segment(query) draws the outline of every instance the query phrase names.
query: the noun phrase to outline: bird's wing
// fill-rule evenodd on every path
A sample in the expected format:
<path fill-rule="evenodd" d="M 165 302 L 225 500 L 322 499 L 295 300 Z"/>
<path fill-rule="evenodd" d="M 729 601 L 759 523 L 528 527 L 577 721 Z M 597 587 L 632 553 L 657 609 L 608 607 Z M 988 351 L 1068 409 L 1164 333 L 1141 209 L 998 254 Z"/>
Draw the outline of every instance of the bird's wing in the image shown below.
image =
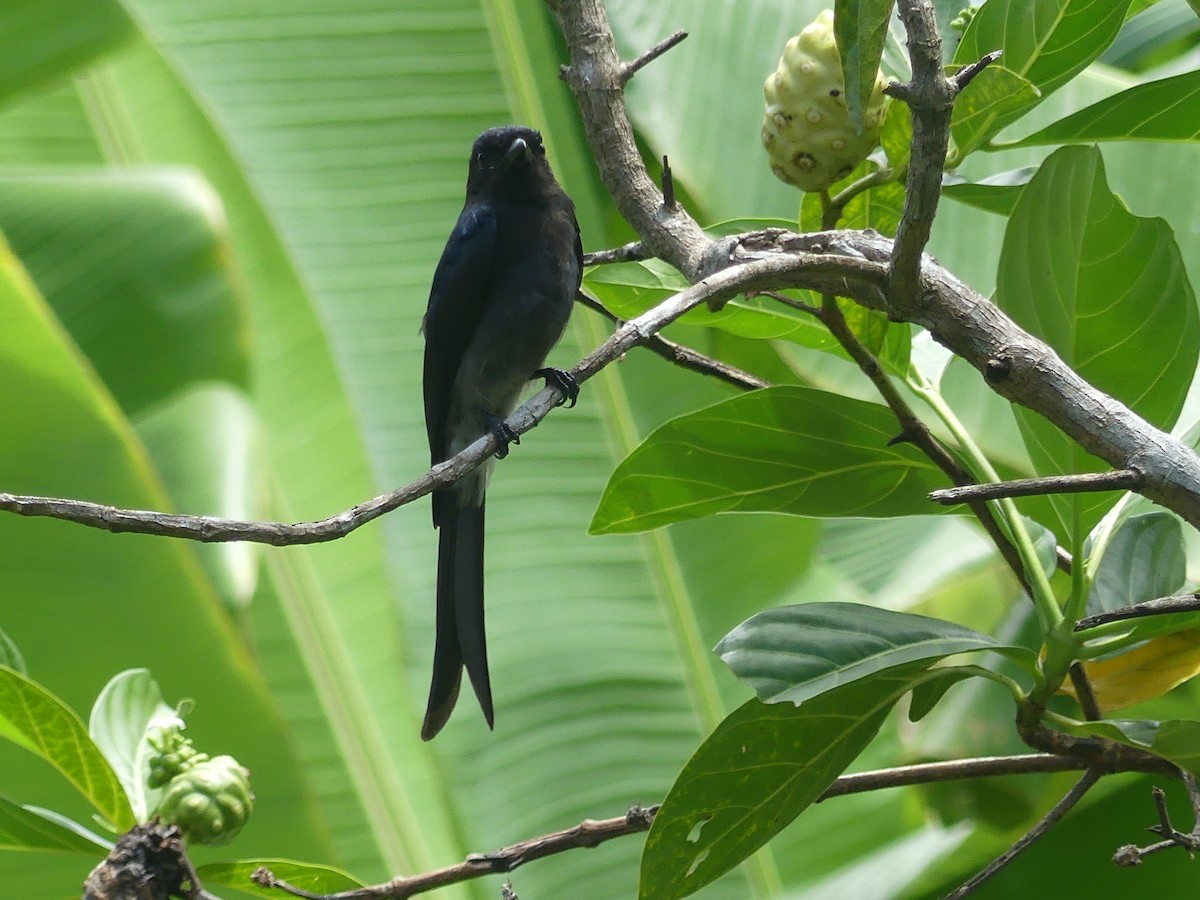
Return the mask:
<path fill-rule="evenodd" d="M 454 380 L 486 305 L 496 241 L 496 220 L 492 209 L 486 204 L 473 203 L 465 207 L 444 249 L 435 273 L 424 323 L 426 346 L 424 365 L 424 392 L 426 420 L 432 463 L 436 464 L 447 458 L 446 422 Z"/>

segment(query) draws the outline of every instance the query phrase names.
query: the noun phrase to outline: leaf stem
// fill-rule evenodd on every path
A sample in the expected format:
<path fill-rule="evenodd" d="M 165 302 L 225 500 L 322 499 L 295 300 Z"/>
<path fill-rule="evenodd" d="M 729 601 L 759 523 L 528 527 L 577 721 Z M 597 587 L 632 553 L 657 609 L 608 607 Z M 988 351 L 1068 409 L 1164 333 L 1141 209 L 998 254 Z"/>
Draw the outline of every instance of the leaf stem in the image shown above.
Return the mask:
<path fill-rule="evenodd" d="M 1031 590 L 1032 599 L 1045 633 L 1048 637 L 1063 623 L 1064 619 L 1044 570 L 1040 563 L 1031 537 L 1012 499 L 1004 498 L 993 502 L 1000 513 L 999 519 L 1005 525 L 1023 563 Z M 915 368 L 910 370 L 906 380 L 910 388 L 932 408 L 956 439 L 968 465 L 979 480 L 996 482 L 1001 480 L 997 472 L 965 427 L 934 386 Z"/>

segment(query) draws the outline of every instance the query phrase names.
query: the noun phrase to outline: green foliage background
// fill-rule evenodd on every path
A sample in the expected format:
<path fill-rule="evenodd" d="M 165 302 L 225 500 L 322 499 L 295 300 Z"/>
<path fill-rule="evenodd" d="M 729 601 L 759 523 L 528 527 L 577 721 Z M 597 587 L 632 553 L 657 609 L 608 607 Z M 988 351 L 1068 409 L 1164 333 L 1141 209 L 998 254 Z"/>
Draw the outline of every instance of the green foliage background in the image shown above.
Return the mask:
<path fill-rule="evenodd" d="M 435 260 L 461 202 L 468 144 L 485 126 L 520 119 L 544 130 L 557 169 L 577 203 L 588 250 L 629 238 L 605 200 L 556 69 L 565 57 L 540 4 L 472 1 L 294 0 L 175 2 L 168 0 L 8 0 L 0 12 L 0 489 L 138 507 L 295 521 L 323 517 L 420 475 L 427 462 L 420 402 L 420 321 Z M 763 514 L 703 519 L 637 535 L 586 536 L 609 474 L 645 435 L 672 416 L 727 397 L 731 392 L 637 352 L 587 385 L 577 409 L 552 416 L 498 471 L 489 508 L 489 621 L 498 715 L 495 735 L 466 706 L 433 746 L 417 739 L 432 641 L 434 535 L 420 503 L 330 545 L 282 549 L 200 546 L 142 536 L 114 536 L 58 522 L 0 517 L 0 625 L 22 650 L 32 674 L 82 712 L 113 673 L 146 665 L 172 700 L 195 698 L 190 733 L 201 747 L 234 754 L 253 771 L 259 811 L 233 848 L 204 858 L 278 856 L 336 864 L 369 881 L 434 868 L 515 840 L 659 800 L 703 737 L 750 696 L 708 649 L 738 622 L 768 606 L 813 599 L 861 601 L 1018 633 L 1024 609 L 1008 613 L 1016 589 L 977 532 L 957 517 L 816 520 Z M 758 140 L 761 82 L 787 39 L 824 3 L 614 0 L 607 5 L 627 56 L 680 28 L 692 37 L 631 82 L 630 110 L 649 149 L 666 154 L 696 216 L 705 223 L 743 216 L 796 218 L 797 196 L 762 165 Z M 1012 840 L 1064 786 L 1067 776 L 860 795 L 814 807 L 744 867 L 705 890 L 702 897 L 922 896 L 953 883 Z M 1032 890 L 1073 860 L 1073 889 L 1098 897 L 1175 891 L 1187 860 L 1162 855 L 1135 873 L 1110 869 L 1106 855 L 1152 821 L 1146 782 L 1124 777 L 1106 785 L 1020 869 Z M 1136 214 L 1170 222 L 1194 284 L 1200 274 L 1197 193 L 1190 189 L 1200 152 L 1192 142 L 1108 144 L 1102 151 L 1109 183 Z M 963 686 L 917 729 L 890 720 L 857 767 L 1013 749 L 1010 702 L 990 687 Z M 872 400 L 866 382 L 837 356 L 683 324 L 673 335 L 780 381 Z M 629 839 L 543 861 L 518 872 L 517 890 L 532 897 L 634 896 L 641 840 Z M 1006 219 L 976 207 L 944 202 L 930 251 L 981 292 L 994 289 Z M 1011 416 L 964 367 L 951 367 L 944 386 L 1008 471 L 1032 472 Z M 5 890 L 31 900 L 71 895 L 95 859 L 0 851 Z M 87 812 L 44 764 L 0 744 L 0 794 L 87 818 Z M 1143 77 L 1096 63 L 1017 126 L 1025 135 Z M 960 173 L 974 179 L 1039 163 L 1050 149 L 1032 146 L 970 156 Z M 568 365 L 605 336 L 606 324 L 580 309 L 554 360 Z M 483 879 L 444 896 L 494 896 L 500 879 Z M 1195 700 L 1185 690 L 1159 703 L 1162 716 Z"/>

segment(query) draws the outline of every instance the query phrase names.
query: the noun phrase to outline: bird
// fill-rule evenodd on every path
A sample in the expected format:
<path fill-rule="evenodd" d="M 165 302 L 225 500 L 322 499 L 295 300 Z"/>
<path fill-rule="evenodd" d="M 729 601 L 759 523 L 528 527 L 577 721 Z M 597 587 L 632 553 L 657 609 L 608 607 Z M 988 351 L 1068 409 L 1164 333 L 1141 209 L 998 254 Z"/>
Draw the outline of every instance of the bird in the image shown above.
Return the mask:
<path fill-rule="evenodd" d="M 562 402 L 574 405 L 580 386 L 569 373 L 542 365 L 564 332 L 581 281 L 583 253 L 574 204 L 551 172 L 541 135 L 531 128 L 513 125 L 486 129 L 474 142 L 468 168 L 465 203 L 435 270 L 423 326 L 426 341 L 423 372 L 424 406 L 431 461 L 435 467 L 489 432 L 498 438 L 497 458 L 503 458 L 519 437 L 506 424 L 528 382 L 539 377 L 560 388 Z M 465 668 L 489 728 L 494 728 L 494 710 L 486 652 L 484 605 L 484 542 L 485 494 L 495 462 L 491 458 L 452 485 L 433 491 L 433 523 L 439 534 L 436 599 L 436 633 L 431 686 L 420 737 L 430 741 L 445 726 L 457 701 Z"/>

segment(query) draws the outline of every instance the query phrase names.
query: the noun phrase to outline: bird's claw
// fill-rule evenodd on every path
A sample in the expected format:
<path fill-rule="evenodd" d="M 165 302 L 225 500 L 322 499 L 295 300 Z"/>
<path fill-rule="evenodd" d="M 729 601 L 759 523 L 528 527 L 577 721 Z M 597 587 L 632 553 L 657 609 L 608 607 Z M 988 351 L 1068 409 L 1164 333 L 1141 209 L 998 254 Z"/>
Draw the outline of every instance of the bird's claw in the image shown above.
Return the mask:
<path fill-rule="evenodd" d="M 489 425 L 489 430 L 496 440 L 498 445 L 494 454 L 497 459 L 503 459 L 508 455 L 510 444 L 520 444 L 520 435 L 502 419 L 497 419 Z"/>
<path fill-rule="evenodd" d="M 536 370 L 533 377 L 544 377 L 547 387 L 552 385 L 560 390 L 563 396 L 556 405 L 561 406 L 567 403 L 567 408 L 575 407 L 580 390 L 579 382 L 572 374 L 564 370 L 551 367 L 547 367 Z"/>

